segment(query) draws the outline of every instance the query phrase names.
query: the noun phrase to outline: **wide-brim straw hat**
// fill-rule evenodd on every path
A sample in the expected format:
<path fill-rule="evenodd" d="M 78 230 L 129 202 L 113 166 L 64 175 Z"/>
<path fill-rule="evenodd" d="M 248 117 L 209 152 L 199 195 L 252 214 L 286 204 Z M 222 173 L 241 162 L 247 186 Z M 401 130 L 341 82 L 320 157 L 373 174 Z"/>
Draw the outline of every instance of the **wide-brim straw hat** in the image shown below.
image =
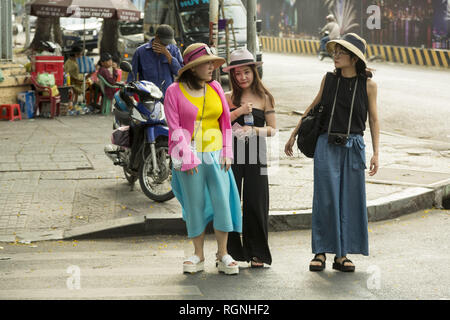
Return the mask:
<path fill-rule="evenodd" d="M 214 69 L 218 68 L 226 62 L 226 60 L 213 54 L 210 48 L 206 44 L 202 43 L 194 43 L 187 47 L 183 53 L 183 57 L 184 67 L 178 71 L 178 78 L 187 70 L 204 63 L 212 61 L 214 64 Z"/>
<path fill-rule="evenodd" d="M 362 60 L 367 67 L 367 61 L 365 55 L 367 46 L 366 41 L 355 33 L 349 33 L 344 35 L 341 39 L 333 40 L 329 41 L 326 45 L 327 51 L 332 55 L 335 50 L 336 43 L 344 47 L 355 54 L 358 58 Z"/>
<path fill-rule="evenodd" d="M 242 49 L 238 49 L 232 52 L 230 56 L 230 62 L 227 67 L 223 68 L 224 73 L 225 72 L 229 72 L 231 69 L 235 68 L 250 65 L 260 66 L 263 62 L 259 61 L 259 62 L 255 61 L 253 56 L 247 49 L 243 48 Z"/>

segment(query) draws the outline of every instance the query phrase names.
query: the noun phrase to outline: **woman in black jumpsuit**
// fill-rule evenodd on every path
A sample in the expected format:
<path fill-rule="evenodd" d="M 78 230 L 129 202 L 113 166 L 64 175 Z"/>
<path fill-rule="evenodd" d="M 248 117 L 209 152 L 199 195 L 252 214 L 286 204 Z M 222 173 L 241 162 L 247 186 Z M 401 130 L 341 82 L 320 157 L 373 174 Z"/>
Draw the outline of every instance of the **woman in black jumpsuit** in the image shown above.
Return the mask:
<path fill-rule="evenodd" d="M 250 52 L 244 49 L 234 51 L 231 55 L 231 63 L 224 71 L 230 71 L 230 75 L 233 91 L 226 94 L 230 106 L 232 126 L 237 122 L 247 134 L 246 139 L 238 139 L 234 137 L 233 145 L 234 151 L 234 161 L 232 168 L 239 192 L 243 201 L 243 220 L 242 241 L 240 234 L 235 232 L 229 233 L 228 242 L 228 251 L 235 260 L 251 262 L 251 267 L 263 267 L 265 263 L 270 265 L 272 261 L 268 240 L 269 190 L 267 171 L 266 137 L 274 135 L 276 126 L 275 121 L 274 101 L 272 96 L 262 84 L 256 69 L 257 62 L 254 62 Z M 244 117 L 251 112 L 253 116 L 253 126 L 246 125 Z"/>

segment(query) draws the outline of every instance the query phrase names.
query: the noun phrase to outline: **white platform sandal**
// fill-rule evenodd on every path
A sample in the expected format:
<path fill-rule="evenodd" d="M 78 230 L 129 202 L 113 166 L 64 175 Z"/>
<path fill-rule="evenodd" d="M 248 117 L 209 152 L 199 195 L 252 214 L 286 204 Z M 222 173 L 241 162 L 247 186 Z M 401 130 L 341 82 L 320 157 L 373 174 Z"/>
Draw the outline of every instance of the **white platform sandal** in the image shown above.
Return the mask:
<path fill-rule="evenodd" d="M 204 261 L 200 261 L 200 259 L 198 256 L 194 255 L 190 257 L 183 262 L 183 273 L 189 273 L 193 274 L 204 270 Z M 184 262 L 190 262 L 193 264 L 187 264 Z"/>
<path fill-rule="evenodd" d="M 216 267 L 218 267 L 218 271 L 221 272 L 225 273 L 227 275 L 231 275 L 238 274 L 239 272 L 239 267 L 237 263 L 235 264 L 237 265 L 230 266 L 233 262 L 237 262 L 228 254 L 223 256 L 220 260 L 216 261 Z"/>

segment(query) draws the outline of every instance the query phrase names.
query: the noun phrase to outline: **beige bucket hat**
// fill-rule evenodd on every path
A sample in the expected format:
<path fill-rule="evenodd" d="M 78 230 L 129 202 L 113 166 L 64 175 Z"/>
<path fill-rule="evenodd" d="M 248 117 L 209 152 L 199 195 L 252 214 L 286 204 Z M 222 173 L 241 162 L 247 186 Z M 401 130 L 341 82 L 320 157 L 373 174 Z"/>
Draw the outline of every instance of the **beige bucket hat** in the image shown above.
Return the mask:
<path fill-rule="evenodd" d="M 336 44 L 339 44 L 352 52 L 367 65 L 367 61 L 365 55 L 367 46 L 366 41 L 355 33 L 349 33 L 344 35 L 341 39 L 333 40 L 329 41 L 326 45 L 327 50 L 331 55 L 334 52 Z"/>

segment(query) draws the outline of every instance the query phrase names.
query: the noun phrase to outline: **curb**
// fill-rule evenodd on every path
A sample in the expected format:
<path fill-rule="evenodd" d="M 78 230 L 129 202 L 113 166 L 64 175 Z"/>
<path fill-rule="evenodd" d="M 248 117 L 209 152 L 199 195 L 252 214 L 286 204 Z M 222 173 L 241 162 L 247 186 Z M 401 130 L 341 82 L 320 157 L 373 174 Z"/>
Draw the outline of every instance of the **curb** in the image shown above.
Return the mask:
<path fill-rule="evenodd" d="M 27 244 L 38 241 L 55 240 L 96 239 L 112 238 L 161 234 L 169 234 L 186 235 L 185 224 L 180 214 L 171 218 L 148 216 L 129 217 L 111 220 L 68 229 L 45 232 L 37 232 L 19 233 L 14 236 L 8 236 L 0 237 L 0 242 L 17 242 Z M 393 219 L 403 215 L 434 207 L 442 208 L 443 201 L 450 197 L 450 184 L 444 184 L 433 189 L 420 187 L 410 188 L 392 195 L 367 202 L 368 218 L 369 222 Z M 269 217 L 269 232 L 303 230 L 311 228 L 312 213 L 311 209 L 292 211 L 271 211 Z M 206 233 L 213 233 L 212 224 L 208 224 Z"/>
<path fill-rule="evenodd" d="M 381 59 L 387 62 L 401 63 L 405 64 L 432 67 L 449 68 L 450 62 L 450 51 L 448 50 L 411 47 L 368 44 L 367 49 L 367 57 L 370 59 Z M 310 40 L 291 38 L 285 38 L 262 36 L 260 38 L 263 49 L 269 52 L 287 53 L 302 54 L 317 55 L 319 50 L 320 44 L 320 40 Z"/>

